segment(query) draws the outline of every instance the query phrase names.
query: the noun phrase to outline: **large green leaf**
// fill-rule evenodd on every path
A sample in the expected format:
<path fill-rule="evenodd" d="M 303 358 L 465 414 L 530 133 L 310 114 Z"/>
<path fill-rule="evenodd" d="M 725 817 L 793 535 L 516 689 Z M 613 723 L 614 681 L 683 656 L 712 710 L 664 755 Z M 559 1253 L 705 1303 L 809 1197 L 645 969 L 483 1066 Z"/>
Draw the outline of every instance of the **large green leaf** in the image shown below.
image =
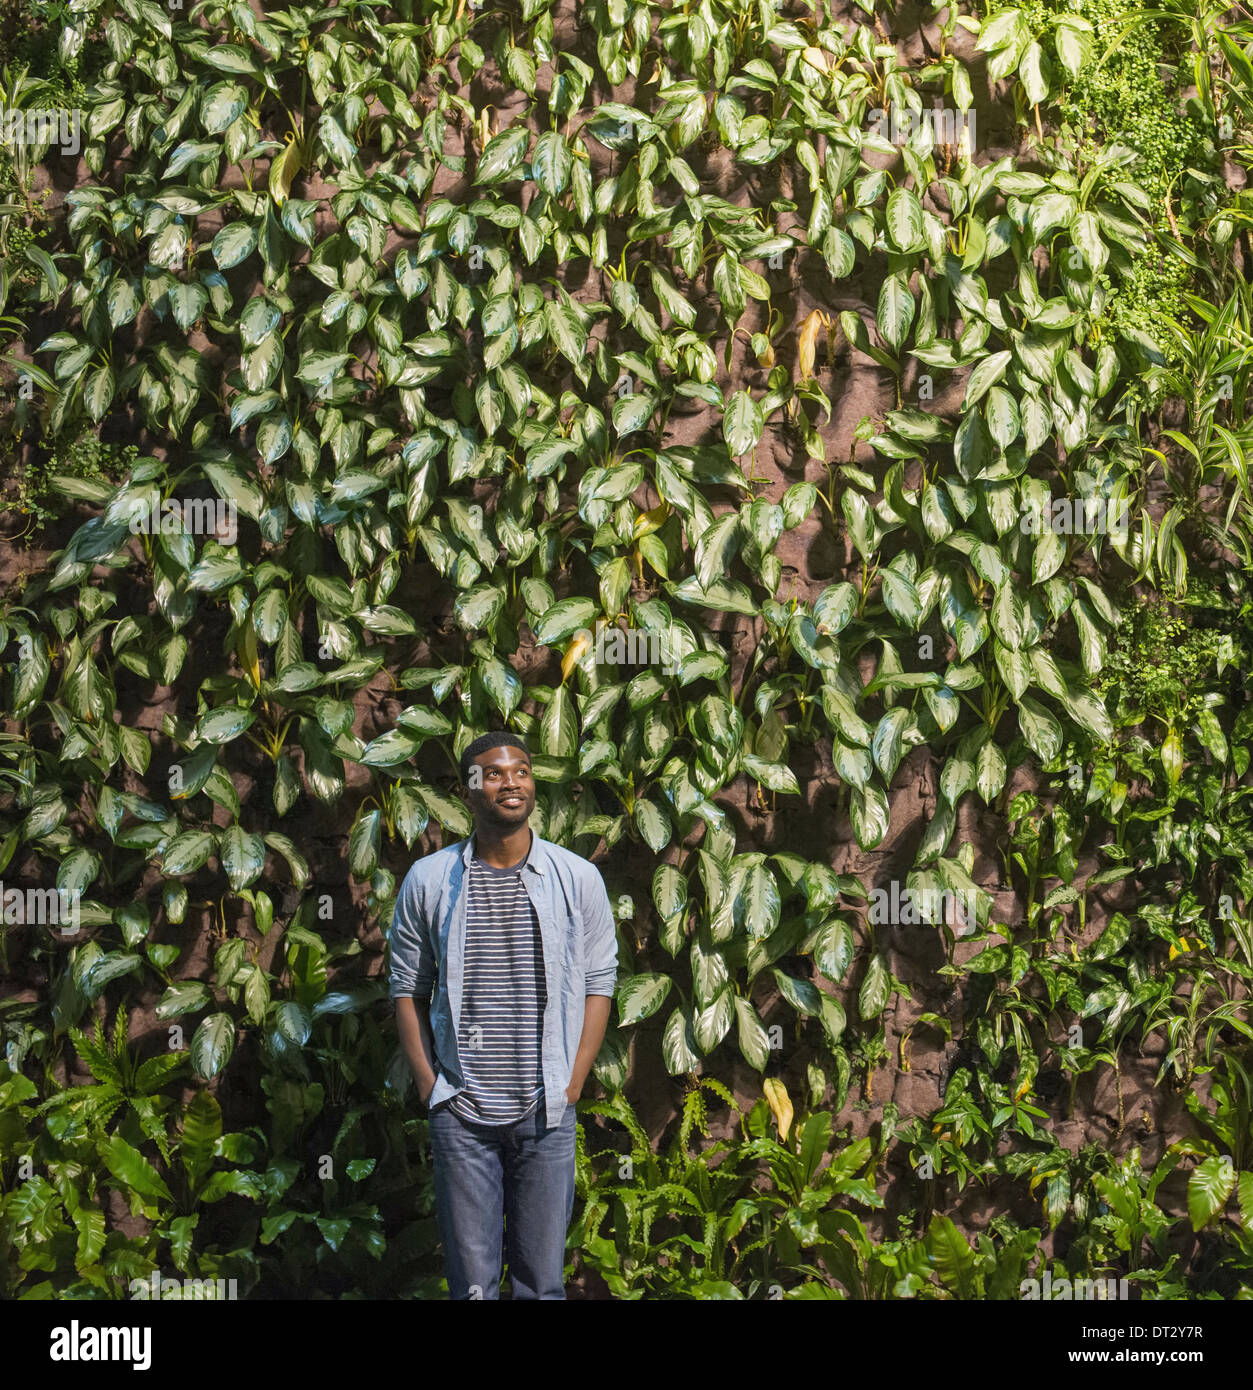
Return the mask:
<path fill-rule="evenodd" d="M 530 133 L 525 126 L 519 126 L 499 133 L 488 141 L 478 162 L 474 179 L 474 184 L 486 184 L 499 182 L 510 176 L 520 176 L 521 168 L 530 139 Z"/>
<path fill-rule="evenodd" d="M 872 740 L 872 751 L 875 762 L 883 775 L 886 783 L 890 783 L 900 762 L 904 750 L 903 739 L 905 729 L 911 718 L 910 710 L 902 705 L 887 710 L 879 723 Z"/>
<path fill-rule="evenodd" d="M 854 954 L 854 942 L 851 929 L 845 921 L 837 918 L 823 925 L 816 939 L 813 950 L 814 961 L 820 971 L 836 984 L 842 981 Z"/>
<path fill-rule="evenodd" d="M 207 862 L 217 847 L 217 835 L 207 831 L 188 831 L 174 837 L 167 845 L 162 856 L 162 869 L 165 874 L 175 876 L 191 873 Z"/>
<path fill-rule="evenodd" d="M 879 1017 L 887 1003 L 891 985 L 890 974 L 885 957 L 877 952 L 871 958 L 858 995 L 858 1005 L 859 1017 L 864 1021 L 870 1021 Z"/>
<path fill-rule="evenodd" d="M 750 1065 L 762 1072 L 770 1059 L 769 1037 L 756 1010 L 749 999 L 737 995 L 734 999 L 735 1014 L 738 1026 L 738 1041 L 741 1052 Z"/>
<path fill-rule="evenodd" d="M 619 1023 L 624 1026 L 639 1022 L 655 1013 L 669 994 L 673 982 L 666 974 L 635 974 L 619 982 L 617 990 L 617 1000 Z"/>
<path fill-rule="evenodd" d="M 764 418 L 760 404 L 752 398 L 747 390 L 738 390 L 728 399 L 723 416 L 723 437 L 733 457 L 738 457 L 749 453 L 756 445 L 764 429 Z"/>
<path fill-rule="evenodd" d="M 381 844 L 381 832 L 382 814 L 379 808 L 375 807 L 360 813 L 349 834 L 349 867 L 354 876 L 360 879 L 367 880 L 372 876 L 377 865 Z"/>
<path fill-rule="evenodd" d="M 538 138 L 531 159 L 532 176 L 542 191 L 553 197 L 558 197 L 569 183 L 574 160 L 563 136 L 557 131 L 546 131 Z M 481 164 L 479 181 L 483 181 Z"/>
<path fill-rule="evenodd" d="M 233 740 L 250 727 L 256 719 L 255 711 L 239 706 L 228 705 L 219 707 L 209 712 L 201 719 L 198 729 L 198 734 L 201 739 L 212 744 L 224 744 Z"/>
<path fill-rule="evenodd" d="M 220 836 L 219 851 L 222 864 L 226 871 L 233 891 L 237 892 L 254 882 L 263 870 L 265 861 L 265 843 L 260 835 L 245 831 L 236 823 L 222 831 Z"/>
<path fill-rule="evenodd" d="M 1053 714 L 1038 701 L 1024 694 L 1017 697 L 1020 725 L 1024 739 L 1044 764 L 1052 761 L 1059 755 L 1063 737 L 1060 723 Z"/>
<path fill-rule="evenodd" d="M 673 832 L 668 813 L 651 798 L 641 798 L 636 801 L 634 811 L 634 821 L 643 840 L 655 854 L 659 854 L 670 841 Z"/>
<path fill-rule="evenodd" d="M 742 884 L 736 898 L 735 906 L 747 929 L 750 940 L 758 940 L 769 936 L 778 925 L 781 907 L 779 890 L 773 874 L 764 864 L 755 864 L 750 867 L 744 875 Z"/>
<path fill-rule="evenodd" d="M 691 1072 L 701 1063 L 693 1030 L 691 1010 L 682 1005 L 673 1011 L 664 1030 L 662 1043 L 663 1057 L 668 1071 L 673 1075 Z"/>
<path fill-rule="evenodd" d="M 235 1024 L 228 1014 L 219 1012 L 206 1016 L 199 1025 L 191 1042 L 190 1055 L 193 1068 L 200 1077 L 207 1079 L 215 1075 L 226 1065 L 234 1049 L 235 1037 Z"/>
<path fill-rule="evenodd" d="M 899 252 L 911 252 L 923 250 L 926 244 L 922 207 L 914 191 L 904 188 L 896 188 L 888 199 L 886 213 L 886 226 L 888 237 Z"/>
<path fill-rule="evenodd" d="M 883 789 L 870 781 L 864 788 L 850 787 L 850 812 L 855 836 L 860 847 L 864 850 L 874 849 L 879 845 L 887 833 L 889 822 L 887 797 Z"/>
<path fill-rule="evenodd" d="M 423 802 L 430 816 L 454 834 L 463 837 L 468 836 L 473 829 L 473 818 L 459 798 L 447 794 L 435 788 L 420 784 L 415 790 Z"/>
<path fill-rule="evenodd" d="M 590 628 L 598 612 L 596 602 L 580 596 L 561 600 L 546 611 L 534 629 L 534 637 L 537 645 L 552 646 L 584 628 Z"/>
<path fill-rule="evenodd" d="M 949 1217 L 936 1213 L 932 1218 L 927 1237 L 927 1249 L 943 1285 L 959 1298 L 968 1299 L 975 1296 L 973 1279 L 976 1257 L 968 1242 Z"/>
<path fill-rule="evenodd" d="M 196 1188 L 212 1166 L 216 1145 L 222 1133 L 222 1117 L 220 1107 L 216 1099 L 206 1091 L 198 1091 L 184 1113 L 182 1137 L 179 1149 L 179 1156 L 187 1172 L 192 1189 Z"/>
<path fill-rule="evenodd" d="M 905 276 L 900 272 L 894 272 L 885 278 L 880 289 L 877 310 L 877 321 L 880 334 L 893 350 L 899 351 L 907 337 L 914 318 L 916 307 Z"/>
<path fill-rule="evenodd" d="M 131 1191 L 150 1202 L 157 1200 L 173 1201 L 170 1190 L 155 1168 L 141 1153 L 117 1133 L 106 1140 L 101 1138 L 97 1147 L 100 1157 L 111 1175 L 122 1185 L 123 1191 Z"/>
<path fill-rule="evenodd" d="M 978 362 L 970 374 L 963 402 L 963 410 L 968 410 L 974 405 L 998 382 L 1003 378 L 1012 358 L 1012 351 L 1002 350 L 992 354 Z"/>
<path fill-rule="evenodd" d="M 709 1052 L 719 1043 L 729 1030 L 735 1018 L 734 991 L 728 986 L 719 992 L 709 1004 L 695 1013 L 693 1020 L 693 1036 L 702 1052 Z"/>
<path fill-rule="evenodd" d="M 582 361 L 587 341 L 587 332 L 574 310 L 569 306 L 556 300 L 547 300 L 544 311 L 545 323 L 550 340 L 570 363 L 578 367 Z"/>
<path fill-rule="evenodd" d="M 1236 1171 L 1229 1156 L 1210 1156 L 1197 1166 L 1189 1177 L 1187 1195 L 1189 1216 L 1193 1230 L 1198 1231 L 1217 1219 L 1224 1210 L 1236 1182 Z"/>
<path fill-rule="evenodd" d="M 539 737 L 540 751 L 550 757 L 567 758 L 576 757 L 578 748 L 578 723 L 569 687 L 561 685 L 554 690 L 540 722 Z"/>

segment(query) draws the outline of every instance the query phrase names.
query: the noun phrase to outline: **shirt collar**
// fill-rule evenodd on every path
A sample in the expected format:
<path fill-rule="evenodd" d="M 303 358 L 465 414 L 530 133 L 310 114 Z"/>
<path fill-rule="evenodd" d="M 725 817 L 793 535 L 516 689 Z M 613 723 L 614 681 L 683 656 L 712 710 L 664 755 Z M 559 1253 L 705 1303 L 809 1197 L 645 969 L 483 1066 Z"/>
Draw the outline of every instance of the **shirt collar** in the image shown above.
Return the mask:
<path fill-rule="evenodd" d="M 531 845 L 528 854 L 519 867 L 519 871 L 529 868 L 540 874 L 544 874 L 544 868 L 540 860 L 540 852 L 541 838 L 531 829 Z M 468 869 L 474 856 L 477 845 L 477 833 L 472 831 L 470 836 L 466 839 L 462 853 L 463 864 Z"/>

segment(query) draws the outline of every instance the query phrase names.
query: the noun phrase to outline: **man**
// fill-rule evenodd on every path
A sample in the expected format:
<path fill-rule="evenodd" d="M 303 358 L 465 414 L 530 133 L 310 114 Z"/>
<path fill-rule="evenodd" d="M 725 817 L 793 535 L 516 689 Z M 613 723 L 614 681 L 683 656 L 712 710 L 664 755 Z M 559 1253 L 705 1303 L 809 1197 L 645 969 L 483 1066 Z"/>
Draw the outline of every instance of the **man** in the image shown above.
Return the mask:
<path fill-rule="evenodd" d="M 390 931 L 391 976 L 400 1040 L 429 1113 L 437 1208 L 451 1299 L 499 1299 L 503 1245 L 514 1300 L 564 1300 L 565 1245 L 575 1191 L 575 1105 L 603 1041 L 616 978 L 617 940 L 609 899 L 599 872 L 589 861 L 534 834 L 528 824 L 536 800 L 526 743 L 509 732 L 493 732 L 474 739 L 461 754 L 461 777 L 476 824 L 473 835 L 416 862 L 402 882 Z"/>

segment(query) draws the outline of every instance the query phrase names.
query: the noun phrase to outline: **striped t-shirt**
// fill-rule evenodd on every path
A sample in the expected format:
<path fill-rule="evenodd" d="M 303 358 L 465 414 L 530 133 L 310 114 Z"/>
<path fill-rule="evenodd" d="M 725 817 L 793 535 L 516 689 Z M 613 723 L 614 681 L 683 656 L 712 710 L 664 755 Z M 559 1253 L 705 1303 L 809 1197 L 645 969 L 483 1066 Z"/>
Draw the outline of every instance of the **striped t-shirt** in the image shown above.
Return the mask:
<path fill-rule="evenodd" d="M 476 856 L 471 861 L 468 892 L 461 1017 L 457 1045 L 466 1088 L 450 1100 L 449 1109 L 471 1123 L 497 1125 L 515 1122 L 531 1113 L 543 1095 L 541 1052 L 542 1026 L 546 997 L 542 944 L 537 916 L 520 874 L 526 859 L 504 870 L 487 864 Z"/>

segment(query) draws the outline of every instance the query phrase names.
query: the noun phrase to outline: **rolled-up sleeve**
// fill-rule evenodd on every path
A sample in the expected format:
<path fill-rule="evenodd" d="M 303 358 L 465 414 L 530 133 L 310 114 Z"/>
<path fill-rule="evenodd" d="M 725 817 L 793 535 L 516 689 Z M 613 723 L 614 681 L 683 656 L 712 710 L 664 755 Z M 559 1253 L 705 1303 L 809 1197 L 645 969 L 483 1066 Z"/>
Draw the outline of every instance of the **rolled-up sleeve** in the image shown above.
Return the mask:
<path fill-rule="evenodd" d="M 390 998 L 411 997 L 420 1001 L 429 1001 L 433 990 L 435 966 L 429 935 L 429 926 L 422 908 L 416 864 L 402 884 L 393 914 L 389 934 L 390 963 L 389 978 Z"/>
<path fill-rule="evenodd" d="M 618 949 L 615 924 L 607 891 L 600 872 L 595 865 L 589 865 L 591 871 L 585 882 L 582 908 L 585 936 L 585 995 L 613 996 L 616 986 Z"/>

